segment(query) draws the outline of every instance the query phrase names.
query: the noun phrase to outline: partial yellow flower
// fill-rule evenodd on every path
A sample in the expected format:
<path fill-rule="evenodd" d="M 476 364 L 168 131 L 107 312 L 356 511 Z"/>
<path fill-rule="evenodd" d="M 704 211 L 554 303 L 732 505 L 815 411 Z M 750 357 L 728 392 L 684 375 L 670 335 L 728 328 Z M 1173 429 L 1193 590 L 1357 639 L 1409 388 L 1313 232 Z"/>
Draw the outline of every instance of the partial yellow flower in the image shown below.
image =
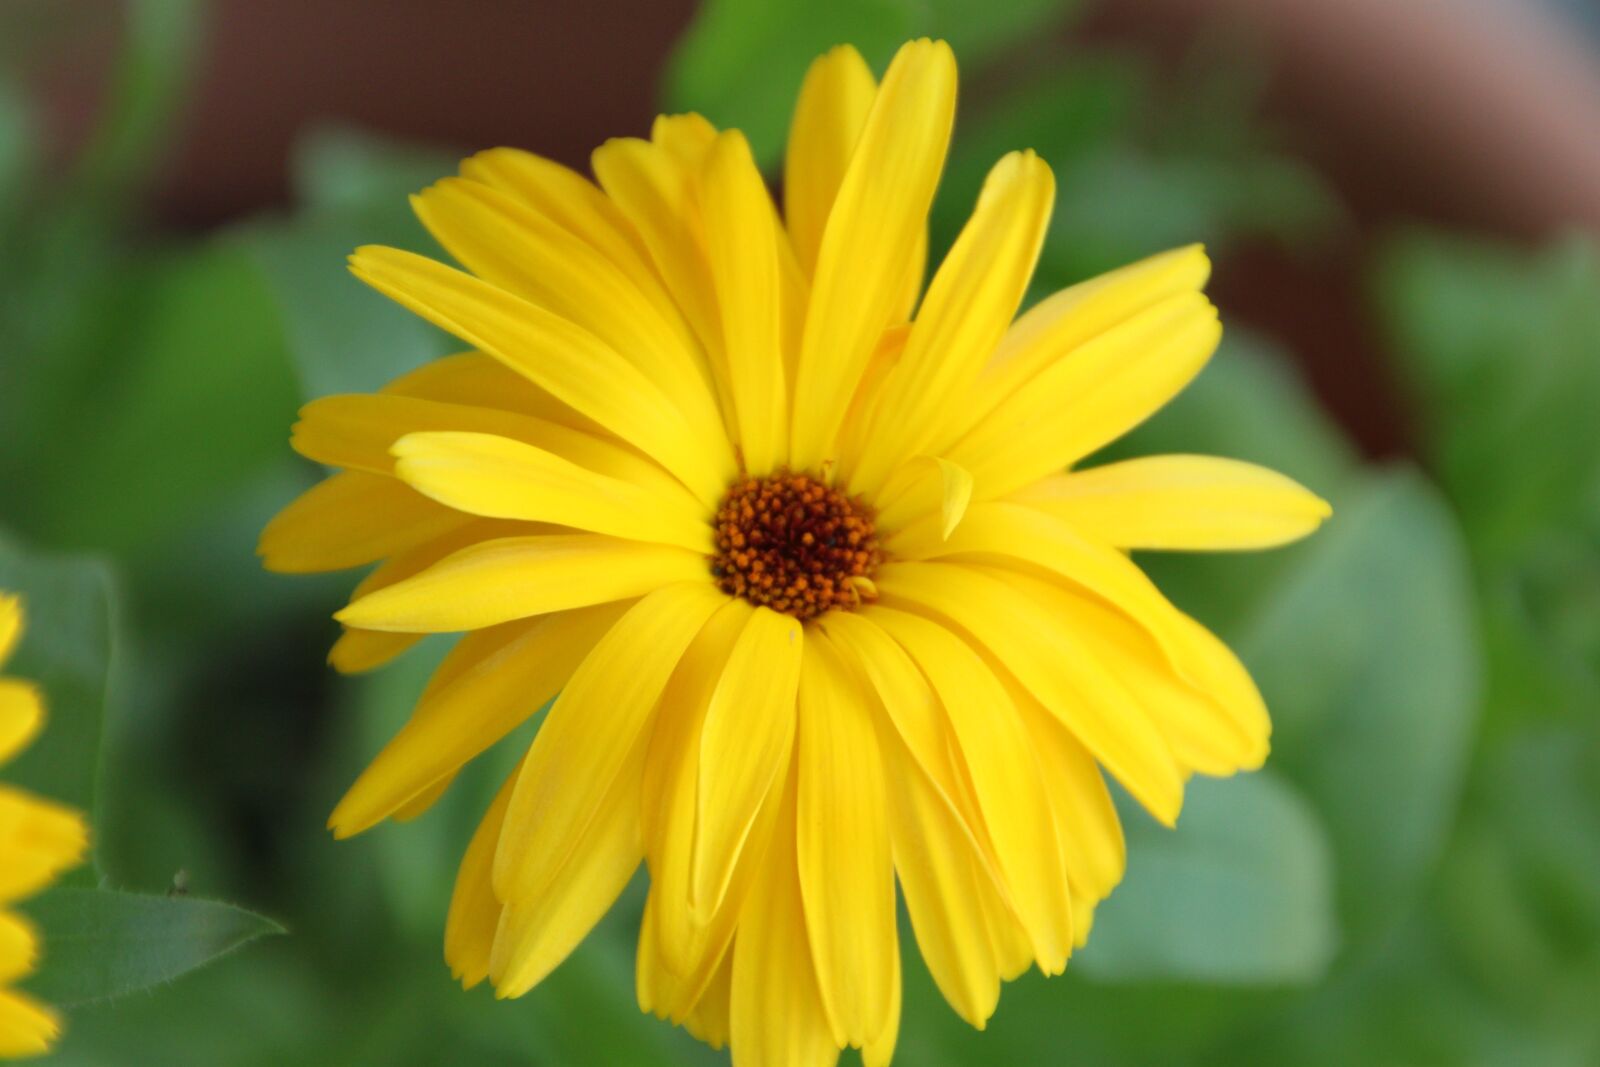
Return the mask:
<path fill-rule="evenodd" d="M 898 1032 L 901 987 L 896 882 L 929 969 L 953 1008 L 981 1028 L 995 1008 L 1001 982 L 1032 966 L 1059 973 L 1124 870 L 1124 842 L 1102 769 L 1165 824 L 1177 819 L 1187 777 L 1259 767 L 1268 750 L 1269 719 L 1249 675 L 1220 641 L 1170 604 L 1127 556 L 1127 549 L 1256 549 L 1311 532 L 1329 508 L 1286 478 L 1237 461 L 1183 455 L 1072 469 L 1161 407 L 1203 368 L 1221 335 L 1200 248 L 1178 249 L 1056 294 L 1015 319 L 1047 230 L 1054 192 L 1051 169 L 1026 150 L 996 163 L 963 232 L 922 291 L 926 220 L 952 132 L 957 70 L 946 44 L 921 40 L 902 47 L 880 84 L 848 46 L 817 59 L 804 83 L 792 128 L 781 217 L 741 135 L 693 115 L 659 117 L 649 139 L 613 139 L 593 154 L 595 183 L 548 160 L 506 148 L 482 153 L 413 200 L 422 221 L 465 271 L 391 248 L 363 247 L 351 259 L 357 276 L 471 346 L 368 395 L 321 398 L 303 409 L 291 443 L 308 458 L 341 470 L 288 506 L 261 537 L 267 567 L 304 573 L 376 563 L 344 610 L 331 662 L 346 672 L 384 664 L 427 633 L 463 632 L 405 725 L 338 803 L 329 824 L 340 838 L 425 811 L 467 763 L 553 699 L 540 733 L 486 815 L 463 860 L 445 932 L 445 958 L 467 987 L 490 978 L 501 997 L 527 993 L 585 937 L 644 861 L 651 884 L 638 951 L 638 1000 L 751 1066 L 833 1063 L 845 1045 L 887 1064 Z"/>
<path fill-rule="evenodd" d="M 80 814 L 0 783 L 0 1058 L 23 1058 L 48 1052 L 61 1028 L 55 1012 L 9 986 L 33 971 L 39 954 L 39 938 L 27 921 L 5 907 L 47 886 L 58 874 L 80 864 L 87 847 L 87 829 Z M 16 678 L 0 677 L 0 765 L 25 748 L 43 726 L 45 715 L 42 699 L 34 685 Z M 21 636 L 24 621 L 21 600 L 14 596 L 0 594 L 0 666 L 4 665 Z"/>

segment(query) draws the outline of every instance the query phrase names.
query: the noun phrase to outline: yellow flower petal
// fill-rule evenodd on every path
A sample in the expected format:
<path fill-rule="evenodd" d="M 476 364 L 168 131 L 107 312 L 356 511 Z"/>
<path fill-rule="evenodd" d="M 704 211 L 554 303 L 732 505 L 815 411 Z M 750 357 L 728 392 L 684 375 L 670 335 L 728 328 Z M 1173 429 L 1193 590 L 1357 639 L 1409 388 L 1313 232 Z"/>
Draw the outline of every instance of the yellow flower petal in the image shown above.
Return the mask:
<path fill-rule="evenodd" d="M 768 853 L 741 919 L 738 938 L 735 943 L 730 1001 L 730 1040 L 734 1067 L 832 1067 L 839 1055 L 821 999 L 808 941 L 797 867 L 794 780 L 791 776 Z"/>
<path fill-rule="evenodd" d="M 1103 900 L 1121 880 L 1126 864 L 1126 847 L 1117 813 L 1100 771 L 1091 756 L 1064 725 L 1018 685 L 1006 679 L 1014 701 L 1033 740 L 1034 748 L 1045 770 L 1044 775 L 1074 897 L 1075 940 L 1079 945 L 1087 922 L 1085 903 Z"/>
<path fill-rule="evenodd" d="M 43 702 L 38 690 L 32 683 L 17 678 L 0 678 L 0 763 L 4 763 L 26 748 L 44 724 L 45 714 Z"/>
<path fill-rule="evenodd" d="M 783 345 L 779 240 L 772 202 L 743 135 L 735 131 L 719 135 L 707 155 L 701 181 L 701 213 L 707 259 L 716 296 L 737 436 L 745 471 L 760 476 L 783 463 L 787 455 L 788 420 Z"/>
<path fill-rule="evenodd" d="M 708 367 L 687 325 L 663 294 L 658 301 L 590 243 L 495 187 L 464 179 L 444 179 L 412 199 L 420 220 L 453 257 L 477 276 L 535 304 L 589 332 L 637 367 L 644 377 L 661 387 L 690 421 L 715 421 L 718 415 Z"/>
<path fill-rule="evenodd" d="M 895 965 L 898 960 L 894 882 L 883 767 L 871 708 L 828 639 L 814 634 L 806 642 L 798 692 L 797 773 L 797 853 L 801 890 L 819 986 L 836 1044 L 862 1047 L 879 1039 L 889 1027 L 894 1003 Z"/>
<path fill-rule="evenodd" d="M 608 432 L 531 381 L 484 353 L 467 351 L 433 360 L 385 384 L 379 392 L 386 395 L 518 413 L 599 437 L 609 437 Z"/>
<path fill-rule="evenodd" d="M 0 784 L 0 855 L 7 860 L 0 868 L 0 903 L 16 900 L 46 885 L 62 872 L 76 866 L 82 861 L 88 846 L 88 830 L 82 815 L 76 811 Z"/>
<path fill-rule="evenodd" d="M 4 664 L 14 650 L 19 641 L 24 628 L 24 618 L 21 598 L 14 595 L 0 594 L 0 665 Z"/>
<path fill-rule="evenodd" d="M 444 957 L 455 979 L 468 990 L 476 986 L 489 976 L 491 954 L 502 911 L 501 901 L 493 893 L 492 878 L 493 860 L 511 795 L 522 766 L 521 761 L 503 783 L 474 833 L 459 868 L 448 910 L 444 938 Z"/>
<path fill-rule="evenodd" d="M 648 253 L 620 209 L 589 180 L 570 168 L 530 152 L 512 148 L 495 148 L 478 153 L 461 163 L 461 176 L 499 188 L 519 198 L 525 204 L 596 248 L 634 281 L 641 291 L 651 295 L 660 282 L 650 266 Z"/>
<path fill-rule="evenodd" d="M 896 532 L 925 516 L 935 516 L 941 538 L 947 538 L 962 520 L 971 501 L 973 486 L 972 475 L 957 464 L 943 458 L 923 456 L 905 464 L 891 477 L 882 494 L 875 526 L 888 544 Z"/>
<path fill-rule="evenodd" d="M 482 628 L 520 618 L 639 596 L 671 583 L 702 581 L 710 588 L 705 557 L 683 549 L 589 534 L 558 534 L 503 538 L 470 545 L 414 576 L 361 597 L 334 615 L 337 620 L 356 628 L 413 633 L 455 632 Z"/>
<path fill-rule="evenodd" d="M 607 912 L 635 873 L 643 857 L 640 841 L 640 773 L 645 745 L 638 737 L 629 745 L 624 738 L 617 742 L 627 748 L 622 766 L 598 799 L 583 833 L 583 847 L 569 851 L 564 859 L 526 880 L 518 878 L 503 887 L 504 903 L 490 956 L 490 972 L 498 998 L 521 997 L 563 961 Z M 517 795 L 523 776 L 534 770 L 535 756 L 531 749 L 511 798 L 509 819 L 517 818 Z"/>
<path fill-rule="evenodd" d="M 1007 333 L 993 359 L 977 381 L 963 409 L 955 413 L 945 435 L 936 442 L 940 450 L 979 423 L 988 421 L 997 406 L 1047 368 L 1089 341 L 1174 296 L 1200 291 L 1209 276 L 1210 264 L 1201 246 L 1195 245 L 1163 253 L 1075 285 L 1041 301 L 1020 317 Z"/>
<path fill-rule="evenodd" d="M 1200 551 L 1258 549 L 1288 543 L 1312 533 L 1331 513 L 1330 505 L 1282 474 L 1243 461 L 1196 455 L 1162 455 L 1124 461 L 1048 477 L 1018 492 L 1013 498 L 1062 519 L 1085 536 L 1119 548 Z"/>
<path fill-rule="evenodd" d="M 731 651 L 706 712 L 700 738 L 697 799 L 689 906 L 701 918 L 709 917 L 720 905 L 761 803 L 789 758 L 795 731 L 795 697 L 803 651 L 803 631 L 798 619 L 759 607 L 750 615 Z"/>
<path fill-rule="evenodd" d="M 859 52 L 850 45 L 839 45 L 812 62 L 804 78 L 789 131 L 783 183 L 785 220 L 799 263 L 808 277 L 814 272 L 824 229 L 877 92 L 876 80 Z"/>
<path fill-rule="evenodd" d="M 1074 643 L 1115 678 L 1165 738 L 1181 769 L 1220 777 L 1261 766 L 1268 751 L 1268 719 L 1258 697 L 1241 707 L 1217 699 L 1211 690 L 1196 689 L 1174 670 L 1170 661 L 1137 625 L 1095 598 L 1080 596 L 1034 576 L 996 568 L 986 571 L 1050 611 Z"/>
<path fill-rule="evenodd" d="M 797 368 L 790 462 L 801 468 L 816 468 L 830 453 L 847 405 L 888 321 L 904 281 L 905 267 L 919 240 L 947 149 L 954 114 L 956 83 L 955 60 L 947 44 L 923 40 L 904 45 L 886 73 L 828 218 L 821 242 Z"/>
<path fill-rule="evenodd" d="M 394 249 L 366 246 L 352 255 L 351 270 L 361 279 L 413 311 L 503 362 L 661 463 L 708 504 L 714 504 L 734 471 L 733 459 L 720 427 L 692 424 L 654 382 L 591 333 L 562 318 L 477 279 L 423 257 Z"/>
<path fill-rule="evenodd" d="M 937 563 L 889 563 L 879 570 L 878 586 L 886 606 L 905 606 L 951 623 L 974 638 L 1060 719 L 1158 820 L 1170 826 L 1175 820 L 1182 801 L 1182 776 L 1159 730 L 1137 709 L 1123 683 L 1103 665 L 1092 660 L 1051 611 L 1004 582 L 966 566 Z"/>
<path fill-rule="evenodd" d="M 23 1058 L 42 1054 L 48 1051 L 61 1032 L 60 1021 L 53 1011 L 16 990 L 0 989 L 0 1058 Z"/>
<path fill-rule="evenodd" d="M 714 548 L 710 527 L 687 494 L 663 495 L 634 484 L 590 471 L 546 450 L 511 439 L 487 434 L 437 432 L 407 434 L 390 449 L 396 459 L 395 476 L 427 497 L 456 510 L 484 517 L 549 523 L 641 541 L 675 545 L 710 556 Z"/>
<path fill-rule="evenodd" d="M 720 1050 L 728 1043 L 730 1031 L 730 1009 L 733 963 L 732 953 L 728 953 L 694 1008 L 683 1020 L 684 1028 L 714 1050 Z"/>
<path fill-rule="evenodd" d="M 623 605 L 606 604 L 466 634 L 438 669 L 448 680 L 430 685 L 410 719 L 358 777 L 331 814 L 328 825 L 340 839 L 362 832 L 392 814 L 418 794 L 494 744 L 553 698 L 624 609 Z"/>
<path fill-rule="evenodd" d="M 1073 927 L 1065 866 L 1039 764 L 1027 730 L 1003 684 L 972 647 L 936 623 L 916 615 L 889 610 L 875 610 L 872 617 L 912 655 L 938 695 L 949 717 L 994 853 L 1017 913 L 1030 935 L 1036 958 L 1045 974 L 1061 973 L 1071 952 Z"/>
<path fill-rule="evenodd" d="M 554 453 L 580 466 L 669 495 L 688 495 L 680 482 L 654 462 L 608 436 L 601 436 L 562 424 L 498 409 L 442 402 L 392 394 L 329 396 L 302 407 L 290 444 L 304 456 L 320 463 L 386 475 L 393 474 L 394 458 L 390 450 L 399 438 L 415 432 L 467 432 L 491 434 L 518 440 Z"/>
<path fill-rule="evenodd" d="M 500 899 L 530 895 L 551 879 L 585 840 L 585 835 L 641 735 L 645 733 L 663 689 L 687 646 L 726 597 L 704 581 L 662 587 L 633 606 L 591 650 L 556 700 L 533 743 L 513 796 L 495 862 L 494 885 Z"/>
<path fill-rule="evenodd" d="M 999 404 L 982 423 L 942 454 L 972 471 L 981 498 L 999 497 L 1066 467 L 1132 429 L 1178 393 L 1207 363 L 1221 336 L 1215 309 L 1198 293 L 1184 293 L 1157 304 L 1069 352 Z"/>
<path fill-rule="evenodd" d="M 370 563 L 410 550 L 470 520 L 389 477 L 355 470 L 334 474 L 304 492 L 280 512 L 263 529 L 257 550 L 266 569 L 282 573 L 307 573 L 345 569 Z"/>
<path fill-rule="evenodd" d="M 720 353 L 720 331 L 715 299 L 703 250 L 689 223 L 695 198 L 693 184 L 699 173 L 700 159 L 674 141 L 672 148 L 635 138 L 610 139 L 592 154 L 592 169 L 607 195 L 623 212 L 644 243 L 662 279 L 715 365 Z M 683 124 L 671 124 L 663 130 L 684 131 Z"/>
<path fill-rule="evenodd" d="M 970 1024 L 982 1030 L 997 1005 L 1000 989 L 1000 974 L 985 922 L 986 899 L 996 895 L 963 827 L 901 744 L 884 748 L 888 760 L 889 808 L 896 871 L 918 945 L 938 988 L 955 1011 Z"/>
<path fill-rule="evenodd" d="M 1054 179 L 1050 168 L 1031 151 L 1008 154 L 990 171 L 972 216 L 934 276 L 911 329 L 902 358 L 886 382 L 875 410 L 869 448 L 855 461 L 849 484 L 853 492 L 869 492 L 882 484 L 900 463 L 935 442 L 952 411 L 966 408 L 974 382 L 1006 333 L 1027 289 L 1044 238 L 1054 198 Z"/>
<path fill-rule="evenodd" d="M 31 926 L 19 916 L 0 910 L 0 983 L 9 983 L 32 972 L 38 956 L 38 940 Z"/>

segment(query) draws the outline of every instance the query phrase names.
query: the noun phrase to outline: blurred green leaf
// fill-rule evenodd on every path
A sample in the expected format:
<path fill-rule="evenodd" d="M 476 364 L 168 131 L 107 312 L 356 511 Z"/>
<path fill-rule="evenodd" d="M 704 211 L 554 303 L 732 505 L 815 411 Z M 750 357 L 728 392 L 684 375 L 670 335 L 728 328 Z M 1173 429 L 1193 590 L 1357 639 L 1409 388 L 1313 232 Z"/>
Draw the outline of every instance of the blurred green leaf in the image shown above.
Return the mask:
<path fill-rule="evenodd" d="M 1591 544 L 1600 532 L 1600 422 L 1592 416 L 1600 378 L 1600 245 L 1576 237 L 1535 252 L 1419 232 L 1394 241 L 1376 273 L 1377 299 L 1402 368 L 1419 400 L 1427 450 L 1446 488 L 1459 507 L 1475 549 L 1491 566 L 1515 565 L 1529 555 L 1529 538 L 1544 539 L 1561 524 L 1586 527 Z"/>
<path fill-rule="evenodd" d="M 23 596 L 26 620 L 23 642 L 3 671 L 35 682 L 45 693 L 49 727 L 5 769 L 5 779 L 88 813 L 95 812 L 111 661 L 114 649 L 112 576 L 106 563 L 92 559 L 26 554 L 13 542 L 0 535 L 0 590 Z M 86 868 L 68 878 L 92 882 L 93 874 Z"/>
<path fill-rule="evenodd" d="M 1262 689 L 1275 723 L 1272 764 L 1304 790 L 1327 824 L 1337 859 L 1342 925 L 1351 940 L 1380 931 L 1404 910 L 1439 856 L 1455 812 L 1476 716 L 1481 672 L 1470 571 L 1455 520 L 1435 490 L 1411 471 L 1397 470 L 1367 477 L 1332 495 L 1334 515 L 1319 533 L 1293 551 L 1294 565 L 1235 643 Z"/>
<path fill-rule="evenodd" d="M 439 250 L 412 215 L 408 195 L 455 171 L 455 160 L 447 155 L 406 146 L 347 131 L 328 129 L 311 134 L 297 147 L 294 165 L 295 185 L 303 207 L 290 219 L 249 225 L 234 236 L 262 273 L 279 309 L 302 398 L 372 390 L 430 360 L 459 349 L 461 344 L 355 279 L 345 267 L 349 254 L 363 244 L 385 244 L 438 256 Z"/>
<path fill-rule="evenodd" d="M 216 499 L 282 459 L 284 437 L 295 406 L 295 390 L 283 354 L 281 334 L 272 304 L 244 256 L 227 247 L 207 244 L 189 254 L 147 255 L 122 281 L 137 294 L 115 350 L 116 359 L 100 366 L 93 382 L 73 403 L 50 447 L 38 450 L 28 506 L 21 516 L 31 537 L 59 544 L 132 552 L 147 551 L 163 536 L 205 515 Z"/>
<path fill-rule="evenodd" d="M 56 889 L 28 902 L 29 915 L 42 929 L 47 953 L 39 970 L 29 983 L 29 989 L 47 1001 L 67 1007 L 114 998 L 164 984 L 260 937 L 286 932 L 274 921 L 225 903 L 180 897 L 160 897 L 98 889 Z"/>
<path fill-rule="evenodd" d="M 1195 779 L 1190 785 L 1177 829 L 1168 831 L 1129 806 L 1123 806 L 1129 857 L 1125 880 L 1098 910 L 1091 942 L 1072 961 L 1080 974 L 1103 982 L 1184 981 L 1236 985 L 1305 984 L 1321 976 L 1337 945 L 1329 848 L 1316 816 L 1294 790 L 1268 771 L 1222 780 Z"/>

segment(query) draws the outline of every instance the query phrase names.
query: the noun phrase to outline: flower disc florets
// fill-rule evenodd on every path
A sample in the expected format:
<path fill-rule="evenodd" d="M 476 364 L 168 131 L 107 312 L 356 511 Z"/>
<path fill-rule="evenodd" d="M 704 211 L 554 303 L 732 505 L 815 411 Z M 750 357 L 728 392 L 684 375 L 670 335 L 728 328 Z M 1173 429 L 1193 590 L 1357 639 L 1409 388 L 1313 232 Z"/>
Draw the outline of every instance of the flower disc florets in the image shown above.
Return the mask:
<path fill-rule="evenodd" d="M 780 471 L 763 478 L 749 477 L 732 484 L 715 518 L 716 548 L 712 571 L 722 591 L 804 620 L 836 608 L 852 608 L 875 595 L 871 576 L 883 559 L 870 510 L 863 502 L 848 497 L 809 474 Z"/>

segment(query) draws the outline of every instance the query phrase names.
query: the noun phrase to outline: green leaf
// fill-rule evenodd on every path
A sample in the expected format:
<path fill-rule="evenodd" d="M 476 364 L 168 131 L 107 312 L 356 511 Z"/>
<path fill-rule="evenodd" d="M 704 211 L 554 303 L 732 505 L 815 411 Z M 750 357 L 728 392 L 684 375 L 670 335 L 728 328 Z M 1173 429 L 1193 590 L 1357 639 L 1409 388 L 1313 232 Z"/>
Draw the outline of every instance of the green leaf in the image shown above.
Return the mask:
<path fill-rule="evenodd" d="M 1476 715 L 1481 670 L 1470 573 L 1456 522 L 1436 491 L 1410 471 L 1395 470 L 1365 478 L 1333 497 L 1334 515 L 1319 533 L 1293 551 L 1294 566 L 1235 643 L 1263 691 L 1275 723 L 1273 765 L 1302 787 L 1328 826 L 1337 857 L 1342 924 L 1352 939 L 1379 931 L 1404 909 L 1438 856 L 1456 809 Z"/>
<path fill-rule="evenodd" d="M 161 897 L 98 889 L 56 889 L 29 902 L 27 912 L 43 932 L 45 955 L 41 968 L 27 985 L 31 992 L 52 1003 L 67 1007 L 115 998 L 166 983 L 262 936 L 285 933 L 284 928 L 274 921 L 229 904 L 183 897 Z"/>
<path fill-rule="evenodd" d="M 108 565 L 95 559 L 24 554 L 15 543 L 0 535 L 0 590 L 24 597 L 26 622 L 23 641 L 3 672 L 35 682 L 45 692 L 48 728 L 4 770 L 6 780 L 90 814 L 95 808 L 111 658 L 113 653 L 113 582 Z M 86 869 L 76 877 L 92 877 Z"/>
<path fill-rule="evenodd" d="M 297 146 L 294 182 L 305 206 L 292 219 L 251 225 L 235 235 L 261 272 L 279 309 L 301 396 L 308 399 L 331 394 L 373 391 L 395 377 L 461 347 L 460 343 L 352 277 L 346 266 L 351 251 L 364 244 L 385 244 L 437 256 L 441 253 L 411 213 L 408 195 L 455 170 L 455 161 L 448 156 L 345 131 L 323 129 Z"/>
<path fill-rule="evenodd" d="M 1338 942 L 1332 902 L 1332 874 L 1328 843 L 1315 815 L 1294 790 L 1269 771 L 1223 780 L 1197 779 L 1190 784 L 1177 829 L 1168 831 L 1125 804 L 1124 812 L 1129 858 L 1125 880 L 1099 909 L 1090 943 L 1072 961 L 1079 974 L 1104 982 L 1175 981 L 1238 985 L 1300 984 L 1321 977 Z"/>
<path fill-rule="evenodd" d="M 282 459 L 296 398 L 274 306 L 248 260 L 235 249 L 209 242 L 192 251 L 146 255 L 122 278 L 134 300 L 117 339 L 115 359 L 106 361 L 55 411 L 50 448 L 39 449 L 27 510 L 18 517 L 31 537 L 53 544 L 139 554 L 157 550 L 164 538 L 208 517 L 219 500 Z"/>

